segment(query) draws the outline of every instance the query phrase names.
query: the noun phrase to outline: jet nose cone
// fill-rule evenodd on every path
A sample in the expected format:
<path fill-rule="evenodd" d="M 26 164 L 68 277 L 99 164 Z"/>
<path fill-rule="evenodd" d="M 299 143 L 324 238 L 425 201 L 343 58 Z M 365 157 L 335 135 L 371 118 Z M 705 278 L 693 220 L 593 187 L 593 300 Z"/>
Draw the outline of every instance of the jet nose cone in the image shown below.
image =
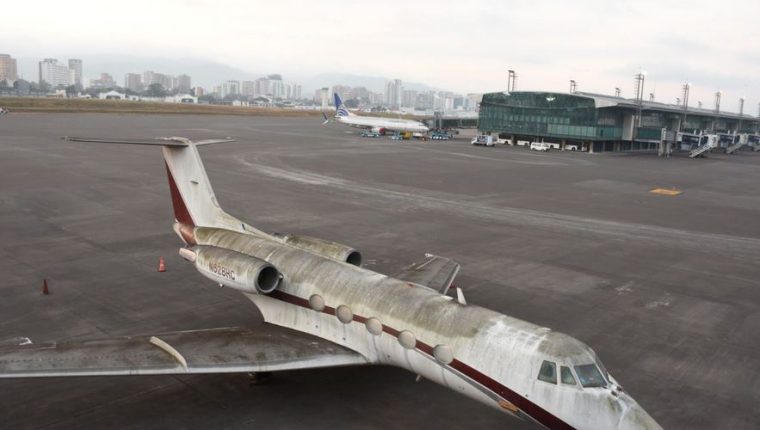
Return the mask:
<path fill-rule="evenodd" d="M 640 406 L 636 403 L 633 403 L 624 413 L 618 425 L 618 430 L 662 430 L 662 427 Z"/>

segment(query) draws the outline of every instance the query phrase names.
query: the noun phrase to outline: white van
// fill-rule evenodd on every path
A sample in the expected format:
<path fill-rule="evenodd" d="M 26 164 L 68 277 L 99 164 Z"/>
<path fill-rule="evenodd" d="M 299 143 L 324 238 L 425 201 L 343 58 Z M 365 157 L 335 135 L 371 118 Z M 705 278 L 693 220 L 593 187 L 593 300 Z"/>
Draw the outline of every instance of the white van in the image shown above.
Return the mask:
<path fill-rule="evenodd" d="M 530 145 L 530 150 L 541 151 L 545 151 L 543 152 L 549 151 L 551 147 L 550 144 L 543 142 L 532 142 Z"/>
<path fill-rule="evenodd" d="M 493 139 L 491 135 L 477 135 L 472 139 L 471 144 L 474 145 L 482 145 L 490 147 L 494 146 L 494 144 Z"/>

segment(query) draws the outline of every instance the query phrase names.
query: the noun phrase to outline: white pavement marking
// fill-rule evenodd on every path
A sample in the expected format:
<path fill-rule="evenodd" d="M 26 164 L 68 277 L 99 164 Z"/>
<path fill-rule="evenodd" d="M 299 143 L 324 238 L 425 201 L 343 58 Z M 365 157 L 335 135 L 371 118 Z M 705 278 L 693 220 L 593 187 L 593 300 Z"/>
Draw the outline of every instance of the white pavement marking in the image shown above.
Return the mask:
<path fill-rule="evenodd" d="M 293 169 L 286 169 L 250 162 L 239 156 L 239 161 L 246 166 L 262 174 L 272 177 L 312 185 L 323 186 L 382 199 L 388 199 L 405 202 L 411 205 L 427 209 L 458 213 L 467 217 L 478 217 L 496 220 L 503 223 L 518 225 L 566 234 L 571 232 L 576 234 L 617 238 L 625 241 L 646 242 L 660 246 L 701 251 L 707 250 L 740 256 L 747 259 L 749 263 L 760 263 L 760 239 L 702 232 L 697 232 L 657 226 L 605 220 L 553 213 L 528 209 L 489 206 L 470 200 L 458 200 L 456 196 L 443 193 L 435 193 L 439 196 L 424 195 L 420 189 L 418 193 L 413 193 L 375 187 L 324 175 Z"/>

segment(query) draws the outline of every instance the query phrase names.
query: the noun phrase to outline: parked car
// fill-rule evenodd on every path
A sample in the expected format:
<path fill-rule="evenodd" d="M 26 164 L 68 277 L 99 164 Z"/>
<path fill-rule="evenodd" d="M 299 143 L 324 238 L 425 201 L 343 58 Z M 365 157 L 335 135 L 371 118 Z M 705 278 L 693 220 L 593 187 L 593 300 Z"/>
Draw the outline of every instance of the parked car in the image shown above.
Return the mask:
<path fill-rule="evenodd" d="M 372 131 L 364 131 L 359 135 L 362 137 L 372 137 L 370 138 L 380 137 L 380 134 Z"/>
<path fill-rule="evenodd" d="M 530 150 L 541 151 L 548 152 L 551 148 L 550 144 L 543 142 L 532 142 L 530 145 Z"/>
<path fill-rule="evenodd" d="M 571 151 L 577 151 L 579 150 L 578 145 L 574 144 L 565 144 L 564 150 Z"/>

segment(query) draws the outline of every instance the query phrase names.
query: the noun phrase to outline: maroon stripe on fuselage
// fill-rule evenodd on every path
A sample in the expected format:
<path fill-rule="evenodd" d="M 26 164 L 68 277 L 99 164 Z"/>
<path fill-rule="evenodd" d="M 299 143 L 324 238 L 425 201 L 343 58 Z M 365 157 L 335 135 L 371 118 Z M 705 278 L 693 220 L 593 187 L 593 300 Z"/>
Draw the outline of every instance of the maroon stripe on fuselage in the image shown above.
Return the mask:
<path fill-rule="evenodd" d="M 518 407 L 522 411 L 549 429 L 574 430 L 572 426 L 521 395 L 461 361 L 455 359 L 448 365 L 487 389 Z M 307 300 L 276 289 L 269 296 L 285 302 L 313 310 Z M 415 348 L 434 359 L 432 346 L 417 340 Z M 384 325 L 382 330 L 392 336 L 396 337 L 401 333 L 397 329 Z M 322 312 L 331 315 L 335 315 L 335 308 L 326 306 Z M 361 316 L 354 315 L 354 320 L 363 323 L 369 318 Z"/>
<path fill-rule="evenodd" d="M 178 189 L 168 164 L 165 163 L 172 201 L 175 218 L 178 222 L 194 227 L 195 225 Z"/>

